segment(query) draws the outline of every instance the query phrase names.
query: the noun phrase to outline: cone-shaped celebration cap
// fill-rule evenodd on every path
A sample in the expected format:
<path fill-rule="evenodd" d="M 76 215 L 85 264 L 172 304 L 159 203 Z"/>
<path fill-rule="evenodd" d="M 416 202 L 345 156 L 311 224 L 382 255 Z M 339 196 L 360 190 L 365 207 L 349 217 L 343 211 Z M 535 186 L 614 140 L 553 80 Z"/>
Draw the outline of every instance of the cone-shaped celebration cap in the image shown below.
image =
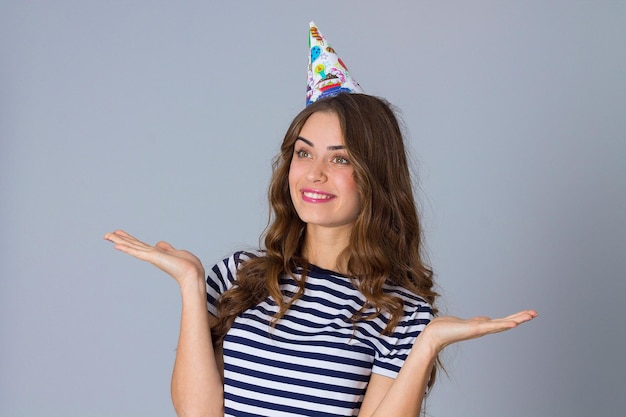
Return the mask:
<path fill-rule="evenodd" d="M 310 22 L 309 39 L 309 45 L 310 49 L 308 71 L 308 84 L 306 98 L 306 106 L 321 98 L 338 94 L 343 92 L 354 93 L 364 93 L 359 84 L 351 77 L 346 66 L 325 38 L 317 28 L 314 22 Z"/>

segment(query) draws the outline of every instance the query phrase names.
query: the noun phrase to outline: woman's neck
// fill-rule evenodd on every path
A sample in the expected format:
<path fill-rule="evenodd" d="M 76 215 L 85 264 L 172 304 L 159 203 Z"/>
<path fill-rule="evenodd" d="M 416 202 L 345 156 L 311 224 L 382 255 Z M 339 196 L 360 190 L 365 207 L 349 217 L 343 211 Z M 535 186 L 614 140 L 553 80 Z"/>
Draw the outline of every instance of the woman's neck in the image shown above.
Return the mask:
<path fill-rule="evenodd" d="M 308 225 L 306 230 L 303 254 L 310 263 L 322 268 L 342 273 L 346 273 L 346 265 L 338 258 L 342 251 L 348 246 L 349 242 L 351 228 L 346 228 L 342 227 L 336 228 L 331 228 L 319 227 Z"/>

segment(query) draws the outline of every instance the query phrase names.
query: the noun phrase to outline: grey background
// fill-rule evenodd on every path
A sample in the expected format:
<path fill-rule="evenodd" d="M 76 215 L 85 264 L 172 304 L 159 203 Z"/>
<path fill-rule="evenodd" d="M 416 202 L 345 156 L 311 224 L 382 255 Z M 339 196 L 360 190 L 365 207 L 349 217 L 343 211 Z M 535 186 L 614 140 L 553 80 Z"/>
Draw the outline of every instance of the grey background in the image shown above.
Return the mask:
<path fill-rule="evenodd" d="M 540 318 L 514 331 L 452 347 L 443 355 L 450 377 L 442 376 L 428 401 L 428 415 L 443 416 L 623 416 L 626 411 L 623 308 L 626 289 L 626 3 L 622 1 L 473 1 L 351 2 L 67 1 L 5 0 L 0 3 L 0 416 L 174 416 L 168 390 L 177 337 L 180 303 L 177 285 L 157 269 L 114 251 L 102 238 L 105 232 L 121 227 L 152 243 L 162 239 L 195 252 L 208 266 L 233 250 L 255 245 L 267 219 L 265 195 L 273 155 L 290 120 L 304 105 L 308 20 L 314 20 L 368 93 L 386 97 L 403 111 L 416 170 L 429 255 L 443 293 L 440 307 L 451 314 L 501 316 L 525 308 L 537 308 Z"/>

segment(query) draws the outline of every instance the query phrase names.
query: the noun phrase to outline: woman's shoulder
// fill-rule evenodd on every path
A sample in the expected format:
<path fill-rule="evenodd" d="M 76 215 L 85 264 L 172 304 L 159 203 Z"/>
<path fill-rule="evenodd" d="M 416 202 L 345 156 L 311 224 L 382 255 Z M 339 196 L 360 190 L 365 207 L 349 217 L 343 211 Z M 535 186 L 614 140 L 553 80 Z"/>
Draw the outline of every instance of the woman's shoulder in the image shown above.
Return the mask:
<path fill-rule="evenodd" d="M 261 257 L 265 255 L 264 251 L 258 250 L 242 249 L 223 256 L 221 260 L 215 263 L 209 270 L 218 275 L 223 275 L 226 273 L 235 273 L 243 263 L 249 260 Z"/>
<path fill-rule="evenodd" d="M 404 301 L 412 304 L 429 305 L 429 303 L 421 296 L 415 292 L 402 286 L 396 285 L 395 284 L 385 283 L 383 286 L 383 291 L 388 295 L 395 296 L 400 298 Z"/>
<path fill-rule="evenodd" d="M 433 310 L 431 304 L 418 294 L 406 288 L 397 285 L 389 284 L 385 284 L 383 288 L 384 292 L 388 295 L 399 298 L 401 299 L 403 304 L 404 316 L 411 316 L 424 314 L 433 315 Z"/>
<path fill-rule="evenodd" d="M 229 258 L 233 260 L 238 267 L 242 263 L 251 259 L 257 258 L 265 256 L 265 252 L 261 250 L 257 249 L 251 250 L 239 250 L 232 253 Z"/>
<path fill-rule="evenodd" d="M 216 263 L 210 268 L 207 271 L 206 281 L 209 289 L 211 288 L 215 290 L 216 294 L 220 294 L 232 286 L 236 280 L 238 271 L 242 264 L 249 260 L 264 256 L 264 252 L 260 250 L 238 250 L 229 255 L 225 255 L 222 260 Z"/>

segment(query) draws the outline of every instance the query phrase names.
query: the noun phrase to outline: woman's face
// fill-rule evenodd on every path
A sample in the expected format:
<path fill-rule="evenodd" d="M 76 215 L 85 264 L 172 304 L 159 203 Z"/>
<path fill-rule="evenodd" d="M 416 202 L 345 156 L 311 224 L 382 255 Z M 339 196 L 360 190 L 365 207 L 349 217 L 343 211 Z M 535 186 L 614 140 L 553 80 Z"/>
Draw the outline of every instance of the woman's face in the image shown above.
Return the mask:
<path fill-rule="evenodd" d="M 289 172 L 289 184 L 292 201 L 301 220 L 311 226 L 334 228 L 342 227 L 351 229 L 353 224 L 361 209 L 361 201 L 353 175 L 354 170 L 348 155 L 337 114 L 329 112 L 315 112 L 307 119 L 295 144 Z"/>

